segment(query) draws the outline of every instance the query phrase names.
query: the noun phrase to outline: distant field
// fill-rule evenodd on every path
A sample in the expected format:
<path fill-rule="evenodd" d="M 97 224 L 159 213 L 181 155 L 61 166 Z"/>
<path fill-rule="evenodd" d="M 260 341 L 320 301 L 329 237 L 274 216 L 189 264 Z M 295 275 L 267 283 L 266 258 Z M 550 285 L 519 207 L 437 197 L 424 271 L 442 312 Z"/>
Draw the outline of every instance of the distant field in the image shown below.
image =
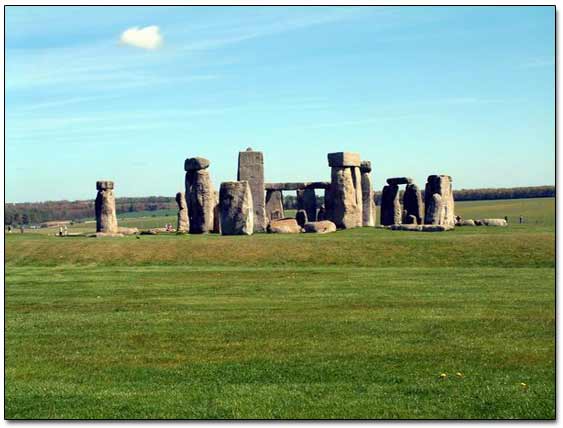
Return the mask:
<path fill-rule="evenodd" d="M 457 212 L 465 218 L 509 217 L 509 228 L 461 228 L 445 233 L 394 232 L 369 227 L 325 235 L 277 235 L 261 234 L 245 237 L 183 235 L 133 236 L 116 239 L 54 238 L 55 229 L 6 234 L 5 339 L 5 417 L 10 418 L 495 418 L 554 419 L 555 415 L 555 210 L 554 198 L 456 203 Z M 154 217 L 120 218 L 120 225 L 143 228 L 175 224 L 175 215 Z M 94 223 L 72 226 L 73 231 L 93 231 Z M 521 214 L 527 223 L 515 224 Z"/>

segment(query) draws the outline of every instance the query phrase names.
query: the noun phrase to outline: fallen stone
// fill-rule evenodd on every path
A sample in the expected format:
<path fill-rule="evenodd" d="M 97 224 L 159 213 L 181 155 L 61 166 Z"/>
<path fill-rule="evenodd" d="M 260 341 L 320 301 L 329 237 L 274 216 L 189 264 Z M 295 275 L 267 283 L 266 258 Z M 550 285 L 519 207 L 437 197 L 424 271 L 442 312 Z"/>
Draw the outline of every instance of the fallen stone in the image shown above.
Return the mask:
<path fill-rule="evenodd" d="M 120 233 L 124 235 L 134 235 L 139 233 L 139 229 L 137 228 L 122 227 L 118 227 L 118 233 Z"/>
<path fill-rule="evenodd" d="M 322 221 L 310 222 L 304 224 L 303 227 L 305 233 L 327 233 L 336 232 L 336 226 L 333 222 L 326 220 Z"/>
<path fill-rule="evenodd" d="M 271 233 L 289 233 L 287 234 L 296 233 L 301 233 L 301 228 L 297 222 L 294 218 L 284 218 L 286 219 L 275 220 L 271 221 L 267 229 Z"/>
<path fill-rule="evenodd" d="M 485 218 L 487 219 L 482 219 L 480 220 L 483 225 L 488 226 L 489 226 L 505 227 L 509 225 L 505 219 L 495 218 Z"/>
<path fill-rule="evenodd" d="M 123 237 L 125 236 L 121 233 L 111 233 L 101 232 L 97 232 L 93 235 L 97 238 L 104 238 L 108 237 L 110 238 L 119 237 Z"/>
<path fill-rule="evenodd" d="M 472 227 L 476 226 L 476 222 L 474 220 L 470 219 L 464 219 L 466 220 L 462 220 L 456 225 L 461 226 L 472 226 Z"/>

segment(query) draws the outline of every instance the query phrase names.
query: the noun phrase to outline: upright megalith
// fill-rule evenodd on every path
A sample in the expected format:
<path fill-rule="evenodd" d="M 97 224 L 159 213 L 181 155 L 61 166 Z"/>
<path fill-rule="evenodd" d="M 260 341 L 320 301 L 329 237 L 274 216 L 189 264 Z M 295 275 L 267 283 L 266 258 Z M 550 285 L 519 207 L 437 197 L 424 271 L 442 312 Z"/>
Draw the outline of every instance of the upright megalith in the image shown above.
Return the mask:
<path fill-rule="evenodd" d="M 370 161 L 362 161 L 360 166 L 361 178 L 362 200 L 362 226 L 374 227 L 376 223 L 376 209 L 371 174 L 372 169 Z"/>
<path fill-rule="evenodd" d="M 186 199 L 188 208 L 190 233 L 194 234 L 207 233 L 213 231 L 214 219 L 215 195 L 208 169 L 210 164 L 209 160 L 199 157 L 195 157 L 186 159 L 185 164 L 186 178 L 185 182 L 186 190 Z"/>
<path fill-rule="evenodd" d="M 315 221 L 317 214 L 317 203 L 315 190 L 307 188 L 305 189 L 298 189 L 296 193 L 297 195 L 297 210 L 303 210 L 307 213 L 307 218 L 311 221 Z"/>
<path fill-rule="evenodd" d="M 278 220 L 284 218 L 283 195 L 282 190 L 267 190 L 266 195 L 266 206 L 265 206 L 268 223 L 274 220 Z"/>
<path fill-rule="evenodd" d="M 252 195 L 248 181 L 233 181 L 231 182 L 225 182 L 221 183 L 219 195 L 219 208 L 221 224 L 221 233 L 224 235 L 252 235 L 254 228 L 254 215 Z"/>
<path fill-rule="evenodd" d="M 263 152 L 253 151 L 251 147 L 246 149 L 248 150 L 239 152 L 237 180 L 244 180 L 248 181 L 252 193 L 254 208 L 254 232 L 262 232 L 266 230 L 267 222 L 267 218 L 265 208 L 264 168 Z"/>
<path fill-rule="evenodd" d="M 416 220 L 415 224 L 422 224 L 424 219 L 424 212 L 421 192 L 416 184 L 407 184 L 403 197 L 403 201 L 404 213 L 403 223 L 412 223 L 412 219 L 409 218 L 413 215 Z"/>
<path fill-rule="evenodd" d="M 175 199 L 178 206 L 177 223 L 177 233 L 185 233 L 189 232 L 189 223 L 188 208 L 184 192 L 177 192 Z"/>
<path fill-rule="evenodd" d="M 111 234 L 115 234 L 119 233 L 117 219 L 116 215 L 115 198 L 113 190 L 114 188 L 114 182 L 112 181 L 102 180 L 104 181 L 97 181 L 96 184 L 97 194 L 95 202 L 96 228 L 96 232 Z"/>
<path fill-rule="evenodd" d="M 360 155 L 356 153 L 339 152 L 328 154 L 328 162 L 331 169 L 331 183 L 325 194 L 326 218 L 335 223 L 338 228 L 345 228 L 362 227 L 362 192 L 360 166 Z"/>
<path fill-rule="evenodd" d="M 399 196 L 399 186 L 395 184 L 393 185 L 387 185 L 383 187 L 381 198 L 381 206 L 380 221 L 381 225 L 386 225 L 401 224 L 402 211 Z"/>
<path fill-rule="evenodd" d="M 452 186 L 452 177 L 445 175 L 430 175 L 427 180 L 425 191 L 425 211 L 424 224 L 442 225 L 448 227 L 455 227 L 454 200 Z"/>

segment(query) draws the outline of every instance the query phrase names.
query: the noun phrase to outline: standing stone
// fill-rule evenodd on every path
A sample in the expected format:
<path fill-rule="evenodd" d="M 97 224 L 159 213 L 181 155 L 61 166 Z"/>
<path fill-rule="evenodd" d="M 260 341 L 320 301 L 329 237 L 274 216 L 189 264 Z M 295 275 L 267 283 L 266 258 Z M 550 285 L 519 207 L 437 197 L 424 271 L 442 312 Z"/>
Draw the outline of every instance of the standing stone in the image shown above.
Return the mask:
<path fill-rule="evenodd" d="M 297 209 L 305 210 L 307 214 L 307 218 L 313 221 L 316 217 L 317 211 L 317 207 L 316 194 L 314 189 L 298 189 L 296 193 L 297 193 Z"/>
<path fill-rule="evenodd" d="M 401 207 L 399 197 L 399 189 L 398 185 L 385 185 L 382 191 L 381 200 L 381 225 L 386 225 L 401 224 Z"/>
<path fill-rule="evenodd" d="M 188 207 L 190 233 L 195 234 L 212 232 L 214 223 L 215 191 L 213 188 L 208 169 L 210 162 L 206 159 L 197 157 L 195 158 L 189 158 L 185 160 L 186 179 L 185 183 L 186 187 L 186 199 Z"/>
<path fill-rule="evenodd" d="M 254 227 L 254 214 L 252 196 L 251 190 L 248 181 L 234 181 L 232 182 L 223 182 L 220 187 L 219 202 L 220 209 L 221 231 L 222 235 L 252 235 Z"/>
<path fill-rule="evenodd" d="M 220 234 L 221 232 L 220 215 L 219 192 L 214 190 L 215 202 L 213 214 L 213 233 L 217 233 Z"/>
<path fill-rule="evenodd" d="M 318 211 L 317 216 L 317 221 L 322 221 L 326 220 L 326 215 L 325 206 L 323 205 L 321 205 Z"/>
<path fill-rule="evenodd" d="M 265 232 L 267 224 L 267 218 L 265 210 L 264 168 L 263 153 L 258 151 L 254 151 L 250 148 L 247 148 L 247 151 L 239 152 L 237 180 L 245 180 L 249 182 L 252 193 L 254 208 L 254 232 Z"/>
<path fill-rule="evenodd" d="M 326 215 L 328 219 L 335 223 L 338 228 L 345 228 L 362 227 L 362 196 L 360 166 L 360 158 L 359 154 L 353 153 L 337 152 L 328 154 L 329 165 L 331 168 L 331 183 L 325 194 Z"/>
<path fill-rule="evenodd" d="M 308 222 L 308 216 L 306 211 L 302 209 L 301 209 L 296 212 L 296 218 L 295 218 L 297 222 L 301 227 L 306 223 Z"/>
<path fill-rule="evenodd" d="M 118 233 L 118 228 L 115 204 L 115 197 L 113 192 L 114 186 L 114 181 L 96 181 L 97 196 L 95 202 L 96 226 L 96 232 L 112 234 Z"/>
<path fill-rule="evenodd" d="M 176 195 L 176 201 L 178 206 L 177 223 L 177 232 L 182 233 L 187 233 L 189 230 L 189 222 L 188 209 L 186 200 L 184 192 L 178 192 Z"/>
<path fill-rule="evenodd" d="M 268 190 L 266 193 L 266 212 L 268 221 L 278 220 L 284 218 L 283 196 L 282 191 L 278 190 Z"/>
<path fill-rule="evenodd" d="M 425 189 L 425 201 L 426 209 L 424 222 L 427 224 L 434 224 L 443 225 L 447 227 L 451 227 L 455 226 L 454 202 L 451 177 L 446 175 L 432 175 L 428 177 Z M 435 195 L 439 195 L 441 198 L 435 198 Z"/>
<path fill-rule="evenodd" d="M 371 173 L 372 170 L 370 161 L 362 161 L 360 166 L 361 178 L 362 200 L 362 226 L 366 227 L 375 227 L 376 221 L 376 209 L 374 197 L 374 193 L 372 184 Z"/>
<path fill-rule="evenodd" d="M 405 213 L 404 216 L 403 223 L 407 223 L 406 219 L 411 216 L 413 216 L 416 218 L 416 222 L 413 224 L 422 224 L 424 219 L 424 212 L 421 192 L 416 184 L 407 184 L 403 197 L 403 205 Z"/>

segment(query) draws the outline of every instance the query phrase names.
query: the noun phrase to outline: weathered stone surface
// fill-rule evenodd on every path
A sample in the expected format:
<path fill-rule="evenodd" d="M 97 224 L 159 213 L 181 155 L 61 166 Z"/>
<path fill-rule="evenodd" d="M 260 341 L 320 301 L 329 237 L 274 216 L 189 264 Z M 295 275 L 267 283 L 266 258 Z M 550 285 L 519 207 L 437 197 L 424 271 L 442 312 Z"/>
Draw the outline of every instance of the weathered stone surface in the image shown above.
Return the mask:
<path fill-rule="evenodd" d="M 330 167 L 339 167 L 337 168 L 346 167 L 360 167 L 361 163 L 360 156 L 358 153 L 344 152 L 337 152 L 333 153 L 330 153 L 327 155 L 328 159 L 328 163 Z"/>
<path fill-rule="evenodd" d="M 481 219 L 480 221 L 483 225 L 488 226 L 495 226 L 504 227 L 508 226 L 508 224 L 506 220 L 501 218 L 487 218 L 485 219 Z"/>
<path fill-rule="evenodd" d="M 425 220 L 425 224 L 438 224 L 448 226 L 455 226 L 454 202 L 451 177 L 446 175 L 432 175 L 428 177 L 425 190 L 425 207 L 426 205 Z M 433 203 L 434 195 L 438 194 L 440 197 L 441 206 L 436 211 L 435 200 Z"/>
<path fill-rule="evenodd" d="M 297 210 L 305 210 L 307 214 L 307 219 L 314 221 L 317 215 L 317 205 L 316 194 L 314 189 L 300 189 L 296 191 L 297 195 Z"/>
<path fill-rule="evenodd" d="M 118 227 L 115 204 L 115 198 L 113 190 L 113 181 L 98 181 L 96 185 L 98 190 L 95 202 L 96 228 L 96 232 L 99 232 L 109 234 L 113 234 L 118 233 Z"/>
<path fill-rule="evenodd" d="M 215 201 L 213 220 L 213 233 L 217 233 L 219 234 L 221 233 L 220 212 L 219 193 L 218 191 L 214 191 Z"/>
<path fill-rule="evenodd" d="M 188 208 L 184 192 L 177 192 L 175 199 L 178 206 L 177 221 L 177 228 L 176 228 L 179 233 L 187 233 L 189 230 L 189 223 Z"/>
<path fill-rule="evenodd" d="M 472 219 L 464 219 L 466 220 L 461 220 L 460 222 L 455 225 L 459 226 L 476 226 L 476 224 L 474 220 Z"/>
<path fill-rule="evenodd" d="M 361 178 L 358 167 L 333 167 L 331 171 L 331 186 L 325 193 L 326 218 L 336 224 L 338 228 L 342 228 L 346 229 L 362 226 L 362 201 Z"/>
<path fill-rule="evenodd" d="M 194 234 L 207 233 L 213 231 L 214 221 L 214 210 L 216 203 L 215 191 L 212 184 L 208 169 L 191 170 L 186 173 L 186 198 L 188 210 L 190 233 Z"/>
<path fill-rule="evenodd" d="M 406 215 L 403 219 L 403 224 L 412 225 L 412 224 L 417 225 L 418 223 L 418 222 L 417 218 L 413 215 Z"/>
<path fill-rule="evenodd" d="M 374 227 L 376 223 L 376 209 L 374 197 L 374 194 L 371 176 L 371 161 L 363 161 L 360 168 L 361 176 L 362 204 L 362 226 L 367 227 Z"/>
<path fill-rule="evenodd" d="M 296 221 L 301 227 L 306 223 L 308 222 L 308 217 L 306 211 L 302 209 L 296 211 Z"/>
<path fill-rule="evenodd" d="M 283 195 L 281 191 L 277 190 L 268 190 L 266 193 L 266 215 L 269 222 L 273 220 L 278 220 L 284 218 Z"/>
<path fill-rule="evenodd" d="M 286 218 L 284 219 L 276 220 L 272 220 L 267 228 L 268 232 L 273 233 L 301 233 L 301 228 L 295 219 L 291 218 Z"/>
<path fill-rule="evenodd" d="M 367 160 L 362 160 L 360 164 L 360 171 L 363 173 L 368 173 L 372 171 L 371 161 Z"/>
<path fill-rule="evenodd" d="M 101 180 L 96 182 L 96 190 L 110 190 L 114 189 L 114 182 L 109 180 Z"/>
<path fill-rule="evenodd" d="M 250 186 L 252 194 L 254 217 L 254 232 L 262 232 L 266 230 L 267 222 L 267 218 L 265 208 L 264 168 L 263 152 L 255 151 L 251 149 L 239 153 L 238 164 L 237 180 L 247 180 Z"/>
<path fill-rule="evenodd" d="M 444 212 L 442 198 L 439 193 L 435 193 L 427 200 L 425 218 L 425 224 L 436 225 L 443 224 L 444 220 Z"/>
<path fill-rule="evenodd" d="M 326 220 L 326 213 L 325 206 L 323 205 L 321 205 L 317 213 L 317 221 L 322 221 Z"/>
<path fill-rule="evenodd" d="M 336 226 L 333 222 L 326 220 L 322 221 L 304 223 L 303 228 L 305 233 L 329 233 L 334 232 L 337 230 Z"/>
<path fill-rule="evenodd" d="M 210 161 L 207 159 L 200 157 L 194 157 L 192 158 L 187 158 L 185 161 L 184 168 L 186 172 L 188 171 L 192 171 L 204 169 L 208 168 L 210 165 Z"/>
<path fill-rule="evenodd" d="M 428 225 L 406 224 L 393 224 L 395 225 L 385 226 L 385 227 L 391 230 L 409 231 L 426 232 L 441 232 L 454 229 L 450 227 L 442 225 Z"/>
<path fill-rule="evenodd" d="M 406 219 L 413 215 L 416 219 L 415 224 L 422 224 L 424 219 L 424 210 L 421 192 L 416 184 L 407 184 L 403 197 L 403 205 L 405 214 L 403 219 L 403 223 L 408 223 Z"/>
<path fill-rule="evenodd" d="M 221 183 L 219 195 L 220 216 L 221 224 L 221 233 L 224 235 L 252 235 L 254 228 L 254 214 L 251 189 L 248 181 L 244 181 L 225 182 Z"/>
<path fill-rule="evenodd" d="M 105 238 L 124 237 L 124 234 L 120 233 L 116 233 L 100 232 L 96 232 L 93 236 L 97 238 Z"/>
<path fill-rule="evenodd" d="M 125 235 L 132 235 L 139 234 L 139 232 L 138 228 L 122 227 L 118 227 L 118 233 Z"/>
<path fill-rule="evenodd" d="M 451 230 L 455 227 L 454 226 L 438 225 L 420 225 L 421 231 L 426 232 L 441 232 Z"/>
<path fill-rule="evenodd" d="M 410 184 L 413 182 L 413 179 L 409 177 L 392 177 L 394 178 L 389 178 L 386 180 L 389 185 L 393 185 Z"/>
<path fill-rule="evenodd" d="M 274 183 L 265 183 L 264 187 L 267 190 L 280 190 L 293 191 L 301 189 L 328 189 L 330 186 L 330 182 L 326 182 L 296 182 Z"/>
<path fill-rule="evenodd" d="M 399 197 L 399 187 L 396 185 L 387 185 L 383 187 L 381 198 L 381 224 L 384 225 L 400 224 L 402 212 Z"/>

